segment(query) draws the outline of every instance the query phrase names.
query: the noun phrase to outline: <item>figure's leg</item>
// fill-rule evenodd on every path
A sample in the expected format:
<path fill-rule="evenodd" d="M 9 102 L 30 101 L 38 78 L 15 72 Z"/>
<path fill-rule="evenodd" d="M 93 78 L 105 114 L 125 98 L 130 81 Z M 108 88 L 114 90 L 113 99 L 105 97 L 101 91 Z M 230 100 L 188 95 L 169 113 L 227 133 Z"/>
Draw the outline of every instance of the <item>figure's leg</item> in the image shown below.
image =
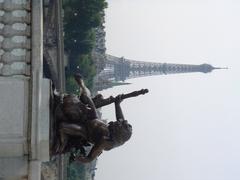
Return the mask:
<path fill-rule="evenodd" d="M 79 125 L 75 124 L 61 123 L 60 128 L 60 133 L 62 134 L 74 136 L 79 136 L 83 138 L 83 139 L 87 139 L 87 133 L 85 128 Z"/>
<path fill-rule="evenodd" d="M 61 122 L 59 131 L 60 137 L 60 144 L 61 144 L 59 148 L 58 146 L 57 152 L 63 152 L 67 145 L 69 136 L 76 136 L 86 140 L 87 138 L 87 134 L 86 129 L 80 126 L 75 124 L 62 123 Z"/>
<path fill-rule="evenodd" d="M 94 119 L 98 117 L 97 114 L 96 108 L 94 103 L 91 97 L 90 97 L 91 95 L 89 89 L 86 87 L 82 78 L 81 75 L 77 74 L 75 74 L 75 79 L 78 84 L 80 88 L 81 93 L 80 95 L 80 99 L 83 103 L 88 105 L 90 107 L 89 114 L 90 112 L 90 116 L 93 120 Z"/>
<path fill-rule="evenodd" d="M 80 91 L 79 96 L 81 97 L 82 94 L 85 94 L 89 96 L 90 97 L 91 96 L 91 92 L 90 91 L 86 86 L 81 75 L 78 73 L 74 75 L 74 77 L 79 86 L 80 90 L 79 88 Z"/>

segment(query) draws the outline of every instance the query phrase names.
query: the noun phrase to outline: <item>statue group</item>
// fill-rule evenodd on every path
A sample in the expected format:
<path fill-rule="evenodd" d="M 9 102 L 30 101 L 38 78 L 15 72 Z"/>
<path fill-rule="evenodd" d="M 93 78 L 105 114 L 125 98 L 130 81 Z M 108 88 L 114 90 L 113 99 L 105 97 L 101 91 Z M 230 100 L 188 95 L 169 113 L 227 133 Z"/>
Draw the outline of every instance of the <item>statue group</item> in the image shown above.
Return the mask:
<path fill-rule="evenodd" d="M 61 99 L 61 96 L 55 94 L 55 101 L 58 102 L 55 109 L 56 135 L 56 142 L 53 150 L 52 151 L 56 154 L 60 154 L 71 151 L 71 149 L 78 149 L 83 153 L 80 155 L 74 156 L 72 160 L 83 162 L 83 163 L 90 162 L 100 155 L 104 150 L 107 151 L 122 145 L 129 140 L 132 134 L 132 127 L 124 117 L 120 104 L 124 99 L 137 96 L 148 92 L 147 88 L 139 91 L 135 91 L 127 94 L 122 94 L 115 97 L 111 96 L 108 98 L 104 99 L 102 95 L 99 94 L 92 98 L 89 89 L 85 85 L 83 80 L 80 74 L 75 74 L 74 77 L 76 81 L 79 86 L 79 95 L 64 95 Z M 112 121 L 108 123 L 103 122 L 98 116 L 97 109 L 104 106 L 111 104 L 112 102 L 115 105 L 116 121 Z M 86 155 L 84 149 L 84 147 L 92 144 L 90 152 Z"/>

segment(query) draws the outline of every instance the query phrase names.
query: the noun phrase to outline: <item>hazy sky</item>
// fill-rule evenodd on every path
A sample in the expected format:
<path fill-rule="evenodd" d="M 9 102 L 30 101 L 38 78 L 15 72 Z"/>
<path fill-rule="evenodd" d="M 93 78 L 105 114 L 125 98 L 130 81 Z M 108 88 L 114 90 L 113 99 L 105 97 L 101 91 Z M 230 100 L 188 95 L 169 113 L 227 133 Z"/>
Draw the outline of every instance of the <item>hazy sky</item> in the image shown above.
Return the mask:
<path fill-rule="evenodd" d="M 240 73 L 239 69 L 240 49 L 240 1 L 233 0 L 123 0 L 108 0 L 109 7 L 106 12 L 107 53 L 117 56 L 123 56 L 129 59 L 158 62 L 199 64 L 208 63 L 217 66 L 228 66 L 229 70 L 217 70 L 209 74 L 196 73 L 149 77 L 130 80 L 133 85 L 118 87 L 102 92 L 106 96 L 148 87 L 150 91 L 147 95 L 128 100 L 122 104 L 125 116 L 133 125 L 133 137 L 123 146 L 102 154 L 98 160 L 97 180 L 194 180 L 240 180 L 240 147 L 239 143 L 240 135 L 240 109 L 239 105 L 240 99 Z M 113 106 L 103 109 L 104 117 L 110 119 L 115 119 Z"/>

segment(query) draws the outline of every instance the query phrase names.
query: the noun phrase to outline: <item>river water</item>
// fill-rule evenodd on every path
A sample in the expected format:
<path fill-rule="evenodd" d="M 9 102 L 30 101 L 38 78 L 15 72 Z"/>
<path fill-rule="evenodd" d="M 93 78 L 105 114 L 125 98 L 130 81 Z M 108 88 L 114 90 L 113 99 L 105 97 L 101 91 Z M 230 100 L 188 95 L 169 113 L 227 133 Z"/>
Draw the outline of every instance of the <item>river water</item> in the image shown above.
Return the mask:
<path fill-rule="evenodd" d="M 100 92 L 106 97 L 111 95 L 115 95 L 145 88 L 149 88 L 149 93 L 143 96 L 128 99 L 122 102 L 122 107 L 125 117 L 133 126 L 133 135 L 129 142 L 118 148 L 103 153 L 99 158 L 96 174 L 96 180 L 137 180 L 155 179 L 174 180 L 214 180 L 238 180 L 240 177 L 240 157 L 239 153 L 240 149 L 239 141 L 240 137 L 240 110 L 239 106 L 240 98 L 239 72 L 237 68 L 237 61 L 232 60 L 227 63 L 230 69 L 226 70 L 216 70 L 209 74 L 197 73 L 166 75 L 147 77 L 128 80 L 132 85 L 114 87 Z M 115 120 L 114 105 L 102 109 L 103 118 L 110 120 Z"/>

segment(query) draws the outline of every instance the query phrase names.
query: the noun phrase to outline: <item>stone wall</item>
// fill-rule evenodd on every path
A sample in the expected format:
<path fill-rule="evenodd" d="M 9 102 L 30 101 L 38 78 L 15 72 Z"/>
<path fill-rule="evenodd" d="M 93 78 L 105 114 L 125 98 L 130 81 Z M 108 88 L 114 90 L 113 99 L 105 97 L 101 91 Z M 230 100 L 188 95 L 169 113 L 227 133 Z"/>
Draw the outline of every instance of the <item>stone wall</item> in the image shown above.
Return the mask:
<path fill-rule="evenodd" d="M 0 103 L 0 179 L 40 179 L 40 175 L 41 161 L 49 159 L 48 153 L 49 144 L 48 140 L 49 120 L 49 102 L 50 82 L 42 77 L 42 28 L 42 0 L 0 0 Z"/>
<path fill-rule="evenodd" d="M 7 0 L 3 1 L 0 1 L 0 103 L 1 101 L 0 110 L 0 178 L 19 178 L 26 179 L 28 172 L 28 157 L 25 155 L 28 154 L 27 135 L 29 112 L 29 103 L 30 59 L 30 2 L 13 0 Z"/>

